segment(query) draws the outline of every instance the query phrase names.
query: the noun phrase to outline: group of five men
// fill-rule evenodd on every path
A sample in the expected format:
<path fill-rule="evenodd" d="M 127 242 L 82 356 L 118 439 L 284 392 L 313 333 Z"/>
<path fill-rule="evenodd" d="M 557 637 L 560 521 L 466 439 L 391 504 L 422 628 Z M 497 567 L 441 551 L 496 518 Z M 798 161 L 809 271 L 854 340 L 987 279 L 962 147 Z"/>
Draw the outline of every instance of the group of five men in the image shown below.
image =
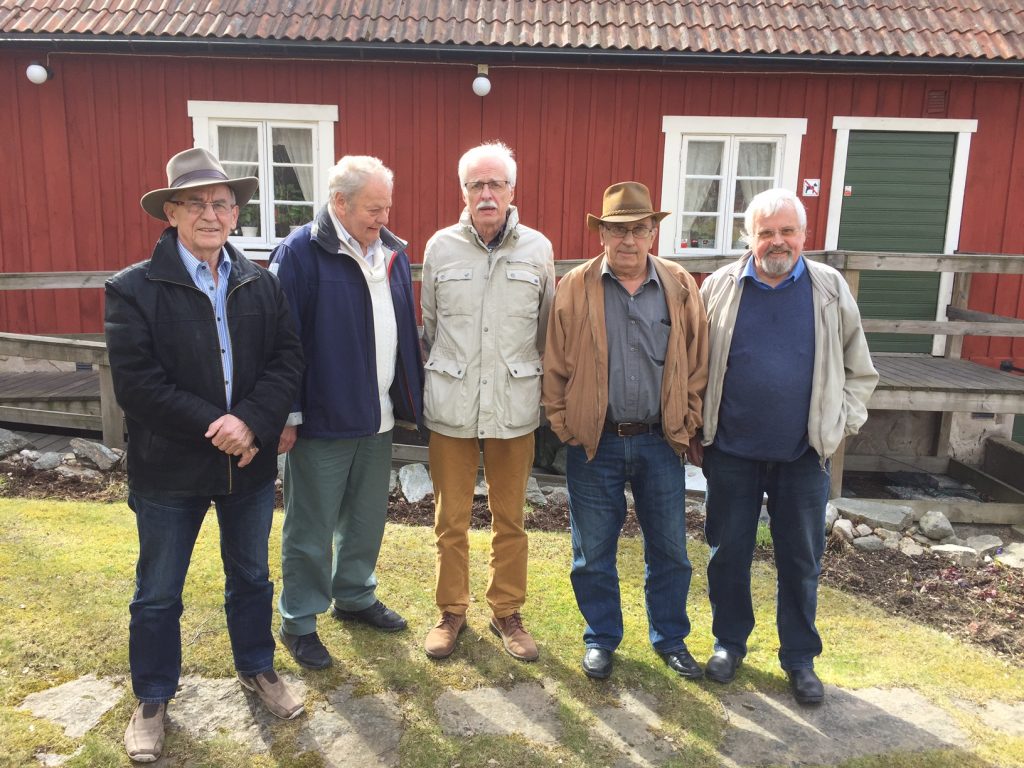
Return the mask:
<path fill-rule="evenodd" d="M 150 258 L 107 281 L 106 332 L 115 388 L 128 425 L 129 504 L 136 515 L 140 544 L 128 650 L 137 705 L 124 737 L 128 755 L 138 762 L 154 762 L 162 751 L 165 705 L 176 693 L 181 664 L 181 593 L 196 538 L 209 504 L 216 505 L 225 575 L 225 610 L 238 679 L 281 719 L 300 715 L 304 704 L 275 673 L 268 552 L 277 453 L 285 453 L 280 641 L 302 667 L 321 670 L 333 662 L 316 629 L 321 612 L 390 632 L 405 629 L 406 619 L 377 599 L 375 570 L 385 525 L 394 426 L 402 421 L 429 429 L 429 460 L 435 498 L 437 624 L 425 635 L 425 654 L 439 660 L 453 654 L 470 604 L 468 532 L 481 452 L 492 523 L 487 599 L 491 629 L 514 658 L 532 662 L 540 653 L 521 616 L 527 593 L 527 538 L 522 511 L 542 406 L 554 434 L 565 443 L 573 562 L 570 580 L 585 624 L 583 670 L 589 677 L 607 678 L 624 632 L 615 557 L 630 483 L 644 543 L 646 604 L 651 645 L 671 669 L 684 677 L 731 681 L 755 623 L 750 593 L 750 564 L 763 495 L 767 494 L 778 576 L 779 659 L 799 703 L 818 703 L 825 695 L 812 663 L 821 650 L 815 615 L 831 457 L 844 437 L 860 429 L 875 380 L 855 301 L 837 271 L 802 257 L 807 219 L 794 194 L 771 189 L 749 200 L 745 223 L 750 251 L 698 284 L 684 268 L 650 253 L 662 218 L 644 184 L 624 181 L 606 189 L 601 215 L 588 215 L 604 251 L 555 282 L 552 244 L 522 222 L 513 203 L 518 167 L 508 146 L 491 142 L 466 151 L 457 167 L 465 208 L 459 222 L 436 233 L 425 246 L 421 286 L 422 344 L 418 332 L 407 244 L 387 229 L 394 176 L 376 157 L 345 156 L 330 171 L 328 203 L 277 246 L 268 271 L 255 268 L 229 241 L 240 211 L 257 190 L 257 178 L 228 178 L 216 157 L 200 147 L 176 154 L 167 165 L 168 184 L 142 197 L 143 210 L 168 224 Z M 691 567 L 686 549 L 684 456 L 707 475 L 708 582 L 713 613 L 714 653 L 703 671 L 686 648 Z"/>

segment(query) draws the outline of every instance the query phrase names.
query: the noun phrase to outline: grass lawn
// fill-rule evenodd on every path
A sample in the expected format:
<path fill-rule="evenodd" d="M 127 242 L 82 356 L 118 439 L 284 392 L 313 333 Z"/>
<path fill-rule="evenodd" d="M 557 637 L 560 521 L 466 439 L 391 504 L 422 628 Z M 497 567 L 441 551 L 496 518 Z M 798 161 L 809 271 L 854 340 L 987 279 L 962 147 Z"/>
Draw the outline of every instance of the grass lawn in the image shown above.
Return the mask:
<path fill-rule="evenodd" d="M 642 542 L 624 538 L 619 551 L 626 633 L 611 681 L 604 685 L 588 680 L 580 670 L 582 624 L 568 581 L 570 558 L 568 534 L 531 533 L 530 594 L 523 617 L 542 648 L 540 662 L 523 665 L 505 654 L 487 628 L 485 588 L 487 534 L 471 533 L 473 592 L 479 599 L 455 656 L 439 664 L 422 653 L 422 638 L 437 617 L 433 599 L 434 549 L 430 528 L 389 525 L 378 569 L 381 598 L 408 618 L 411 630 L 389 636 L 323 619 L 319 629 L 337 664 L 323 674 L 302 672 L 281 648 L 277 667 L 305 677 L 311 707 L 341 683 L 355 684 L 357 695 L 387 690 L 398 694 L 406 729 L 400 745 L 401 766 L 589 766 L 610 764 L 606 746 L 593 732 L 595 708 L 614 704 L 625 688 L 655 696 L 664 731 L 678 748 L 669 766 L 718 766 L 717 748 L 726 729 L 720 695 L 745 690 L 780 692 L 787 688 L 775 656 L 773 570 L 760 563 L 754 568 L 758 625 L 741 675 L 732 686 L 683 682 L 650 649 L 642 597 Z M 127 677 L 127 605 L 133 589 L 136 540 L 133 515 L 126 505 L 0 499 L 0 765 L 39 765 L 32 755 L 41 751 L 69 753 L 82 744 L 85 750 L 65 766 L 129 766 L 120 741 L 134 701 L 127 684 L 122 702 L 81 740 L 67 738 L 60 729 L 17 709 L 26 695 L 88 674 Z M 957 706 L 957 702 L 1019 701 L 1024 695 L 1024 670 L 933 630 L 889 617 L 856 597 L 823 588 L 818 618 L 826 649 L 816 666 L 825 682 L 851 689 L 896 686 L 912 688 L 946 711 L 979 745 L 972 754 L 954 750 L 855 760 L 847 767 L 1024 765 L 1024 740 L 989 731 Z M 433 704 L 444 691 L 539 681 L 556 699 L 564 737 L 558 747 L 542 748 L 517 739 L 445 736 Z M 199 539 L 187 583 L 182 624 L 184 673 L 227 678 L 234 675 L 222 606 L 223 583 L 215 518 L 210 517 Z M 297 724 L 281 723 L 272 752 L 252 758 L 227 739 L 198 744 L 173 733 L 166 748 L 180 766 L 320 766 L 318 755 L 296 755 L 290 748 Z M 702 663 L 711 652 L 710 614 L 705 587 L 706 546 L 691 544 L 694 573 L 689 612 L 694 627 L 688 645 Z M 279 581 L 280 512 L 271 538 L 271 574 Z"/>

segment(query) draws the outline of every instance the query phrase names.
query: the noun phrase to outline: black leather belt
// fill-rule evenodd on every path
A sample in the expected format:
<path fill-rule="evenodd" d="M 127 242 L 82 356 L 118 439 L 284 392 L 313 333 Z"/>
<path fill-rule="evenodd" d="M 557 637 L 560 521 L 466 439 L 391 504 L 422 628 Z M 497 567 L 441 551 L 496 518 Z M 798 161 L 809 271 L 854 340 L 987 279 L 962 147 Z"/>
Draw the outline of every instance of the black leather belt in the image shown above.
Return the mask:
<path fill-rule="evenodd" d="M 651 424 L 639 422 L 634 422 L 614 423 L 606 420 L 604 427 L 604 432 L 615 434 L 621 437 L 634 436 L 644 434 L 660 432 L 661 425 L 658 423 Z"/>

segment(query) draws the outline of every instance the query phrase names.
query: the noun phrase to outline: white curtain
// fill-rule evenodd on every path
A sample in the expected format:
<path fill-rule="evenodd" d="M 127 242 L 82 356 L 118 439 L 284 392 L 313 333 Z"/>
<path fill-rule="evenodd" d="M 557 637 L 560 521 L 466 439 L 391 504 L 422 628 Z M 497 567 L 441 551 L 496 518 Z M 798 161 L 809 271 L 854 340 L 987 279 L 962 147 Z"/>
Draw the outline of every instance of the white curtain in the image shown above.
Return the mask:
<path fill-rule="evenodd" d="M 282 146 L 287 156 L 287 162 L 292 164 L 302 195 L 301 199 L 305 201 L 314 201 L 313 193 L 314 179 L 312 161 L 312 130 L 307 128 L 272 128 L 272 144 Z"/>
<path fill-rule="evenodd" d="M 219 158 L 230 178 L 236 178 L 259 175 L 258 134 L 256 127 L 228 126 L 218 126 L 218 146 Z"/>

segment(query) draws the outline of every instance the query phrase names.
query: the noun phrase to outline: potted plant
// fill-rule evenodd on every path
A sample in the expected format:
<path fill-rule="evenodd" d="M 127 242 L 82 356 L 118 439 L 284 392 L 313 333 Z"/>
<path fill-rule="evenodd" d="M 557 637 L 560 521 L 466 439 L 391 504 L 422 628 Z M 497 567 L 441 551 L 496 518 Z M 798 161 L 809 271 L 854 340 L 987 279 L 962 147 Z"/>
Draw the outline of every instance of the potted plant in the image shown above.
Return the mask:
<path fill-rule="evenodd" d="M 239 214 L 238 227 L 243 237 L 259 237 L 260 220 L 260 210 L 259 205 L 250 203 L 242 207 Z"/>

